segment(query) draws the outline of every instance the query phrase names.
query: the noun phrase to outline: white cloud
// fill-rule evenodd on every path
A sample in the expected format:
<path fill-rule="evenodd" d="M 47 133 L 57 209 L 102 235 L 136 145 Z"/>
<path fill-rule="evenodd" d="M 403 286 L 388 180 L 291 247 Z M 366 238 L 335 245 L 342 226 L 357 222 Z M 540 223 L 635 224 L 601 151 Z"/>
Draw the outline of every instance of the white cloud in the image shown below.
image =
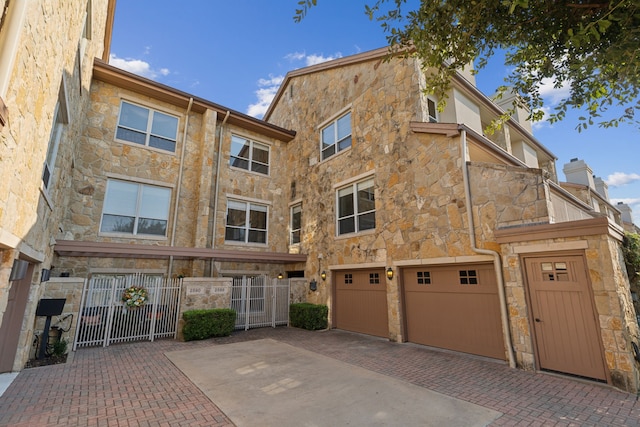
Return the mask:
<path fill-rule="evenodd" d="M 257 97 L 257 102 L 248 106 L 247 114 L 253 117 L 261 118 L 266 112 L 285 76 L 271 76 L 267 79 L 259 79 L 258 84 L 259 88 L 255 93 Z M 308 55 L 303 52 L 294 52 L 286 55 L 284 58 L 291 62 L 303 62 L 305 66 L 310 66 L 336 59 L 341 58 L 343 54 L 339 53 L 331 56 L 325 56 L 317 54 Z"/>
<path fill-rule="evenodd" d="M 267 110 L 277 92 L 280 85 L 284 81 L 284 76 L 271 76 L 267 79 L 261 79 L 258 81 L 259 89 L 255 92 L 258 99 L 258 101 L 254 104 L 249 105 L 247 112 L 247 114 L 253 117 L 261 118 Z"/>
<path fill-rule="evenodd" d="M 338 52 L 334 55 L 326 56 L 319 54 L 312 54 L 308 55 L 303 52 L 296 52 L 285 55 L 285 59 L 289 60 L 291 62 L 304 62 L 304 66 L 309 66 L 314 65 L 336 59 L 341 58 L 342 54 Z"/>
<path fill-rule="evenodd" d="M 305 55 L 306 57 L 305 53 L 301 52 L 295 52 L 286 55 L 285 58 L 291 61 L 298 61 L 304 59 Z"/>
<path fill-rule="evenodd" d="M 569 82 L 562 82 L 561 87 L 555 87 L 555 80 L 550 78 L 544 78 L 539 86 L 540 93 L 544 100 L 552 105 L 556 105 L 563 99 L 569 96 L 570 90 Z"/>
<path fill-rule="evenodd" d="M 635 181 L 640 181 L 640 174 L 633 173 L 629 174 L 621 172 L 615 172 L 607 177 L 605 181 L 607 185 L 613 187 L 617 187 L 625 185 Z"/>
<path fill-rule="evenodd" d="M 111 53 L 109 60 L 109 64 L 116 67 L 135 74 L 151 79 L 156 79 L 159 75 L 166 76 L 170 74 L 170 70 L 167 68 L 162 68 L 158 70 L 154 70 L 148 62 L 142 60 L 130 58 L 118 58 L 115 54 Z"/>
<path fill-rule="evenodd" d="M 340 58 L 343 56 L 339 53 L 335 54 L 337 55 L 331 56 L 326 56 L 314 54 L 306 56 L 306 65 L 309 66 L 314 65 L 325 62 Z"/>

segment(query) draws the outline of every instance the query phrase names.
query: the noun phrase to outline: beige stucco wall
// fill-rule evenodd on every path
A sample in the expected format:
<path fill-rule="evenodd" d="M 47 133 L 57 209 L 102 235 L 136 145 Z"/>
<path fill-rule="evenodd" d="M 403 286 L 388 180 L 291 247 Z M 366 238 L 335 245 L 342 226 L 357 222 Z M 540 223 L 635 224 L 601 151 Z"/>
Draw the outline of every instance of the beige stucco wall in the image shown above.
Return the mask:
<path fill-rule="evenodd" d="M 67 201 L 63 189 L 69 185 L 75 144 L 80 138 L 84 127 L 83 112 L 88 106 L 88 91 L 93 58 L 102 55 L 108 4 L 108 0 L 92 0 L 92 32 L 82 58 L 78 58 L 87 0 L 75 0 L 63 2 L 48 0 L 28 3 L 26 9 L 23 26 L 7 92 L 3 99 L 8 109 L 8 122 L 0 131 L 0 191 L 0 251 L 3 251 L 0 279 L 5 279 L 15 258 L 20 257 L 36 264 L 28 303 L 21 333 L 21 342 L 13 369 L 20 370 L 27 358 L 32 337 L 32 321 L 41 290 L 39 286 L 40 268 L 49 268 L 53 256 L 51 240 L 57 236 Z M 69 121 L 61 138 L 49 191 L 42 191 L 42 173 L 51 131 L 54 111 L 62 80 L 65 82 Z M 0 321 L 7 306 L 7 294 L 10 284 L 7 280 L 0 280 Z"/>

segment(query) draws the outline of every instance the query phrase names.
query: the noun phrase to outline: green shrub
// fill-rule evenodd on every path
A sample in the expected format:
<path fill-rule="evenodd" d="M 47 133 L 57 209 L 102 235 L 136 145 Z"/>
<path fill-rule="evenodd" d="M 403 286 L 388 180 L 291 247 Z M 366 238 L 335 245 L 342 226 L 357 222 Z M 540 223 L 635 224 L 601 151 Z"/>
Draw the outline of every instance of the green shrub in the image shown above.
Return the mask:
<path fill-rule="evenodd" d="M 328 307 L 325 305 L 319 305 L 308 303 L 295 303 L 290 305 L 290 326 L 311 330 L 326 329 L 328 324 Z"/>
<path fill-rule="evenodd" d="M 183 336 L 185 341 L 198 340 L 214 337 L 229 336 L 233 331 L 235 326 L 236 312 L 231 309 L 204 309 L 202 310 L 191 310 L 183 312 L 183 318 L 185 322 L 183 329 Z"/>

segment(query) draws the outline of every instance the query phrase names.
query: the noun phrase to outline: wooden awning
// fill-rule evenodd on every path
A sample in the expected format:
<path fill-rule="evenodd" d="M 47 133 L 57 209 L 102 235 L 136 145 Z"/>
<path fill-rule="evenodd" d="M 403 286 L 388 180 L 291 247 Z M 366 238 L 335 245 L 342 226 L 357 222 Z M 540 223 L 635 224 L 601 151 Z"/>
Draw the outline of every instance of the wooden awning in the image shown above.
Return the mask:
<path fill-rule="evenodd" d="M 306 262 L 307 254 L 295 254 L 276 252 L 269 252 L 253 250 L 228 250 L 205 248 L 179 247 L 105 242 L 60 240 L 55 243 L 54 251 L 60 256 L 69 257 L 141 258 L 150 259 L 167 259 L 172 256 L 176 259 L 212 259 L 216 261 L 255 262 L 266 263 L 289 263 Z"/>

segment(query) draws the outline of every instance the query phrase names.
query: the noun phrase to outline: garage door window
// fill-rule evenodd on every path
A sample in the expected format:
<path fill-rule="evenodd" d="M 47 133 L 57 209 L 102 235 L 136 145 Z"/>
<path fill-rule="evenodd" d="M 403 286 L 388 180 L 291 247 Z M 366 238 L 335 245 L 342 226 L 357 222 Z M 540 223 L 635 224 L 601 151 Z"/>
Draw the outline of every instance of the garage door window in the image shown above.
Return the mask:
<path fill-rule="evenodd" d="M 344 283 L 347 284 L 352 284 L 353 282 L 352 274 L 349 273 L 344 275 Z"/>
<path fill-rule="evenodd" d="M 417 273 L 417 283 L 420 285 L 427 285 L 431 284 L 431 280 L 430 273 L 429 271 L 420 271 L 418 272 Z"/>
<path fill-rule="evenodd" d="M 460 280 L 460 284 L 463 285 L 477 285 L 478 283 L 478 278 L 476 270 L 461 270 L 459 273 Z"/>
<path fill-rule="evenodd" d="M 369 277 L 370 284 L 379 284 L 380 282 L 380 278 L 379 273 L 371 273 L 370 272 Z"/>

